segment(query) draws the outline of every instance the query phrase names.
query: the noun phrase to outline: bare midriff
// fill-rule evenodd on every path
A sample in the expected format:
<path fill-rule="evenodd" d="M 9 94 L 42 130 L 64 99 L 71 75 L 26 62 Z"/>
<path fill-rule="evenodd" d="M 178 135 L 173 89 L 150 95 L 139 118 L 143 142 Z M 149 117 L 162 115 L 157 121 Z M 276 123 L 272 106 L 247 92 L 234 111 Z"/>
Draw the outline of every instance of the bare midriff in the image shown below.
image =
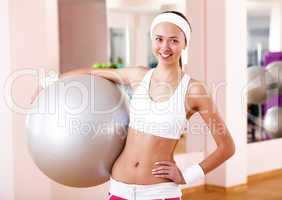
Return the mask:
<path fill-rule="evenodd" d="M 174 161 L 173 156 L 174 149 L 178 140 L 176 139 L 170 139 L 143 133 L 129 127 L 125 146 L 122 152 L 117 159 L 114 164 L 112 168 L 112 178 L 118 181 L 130 184 L 139 184 L 143 185 L 165 182 L 170 182 L 171 180 L 164 178 L 155 177 L 152 173 L 152 169 L 155 168 L 154 163 L 158 161 Z"/>

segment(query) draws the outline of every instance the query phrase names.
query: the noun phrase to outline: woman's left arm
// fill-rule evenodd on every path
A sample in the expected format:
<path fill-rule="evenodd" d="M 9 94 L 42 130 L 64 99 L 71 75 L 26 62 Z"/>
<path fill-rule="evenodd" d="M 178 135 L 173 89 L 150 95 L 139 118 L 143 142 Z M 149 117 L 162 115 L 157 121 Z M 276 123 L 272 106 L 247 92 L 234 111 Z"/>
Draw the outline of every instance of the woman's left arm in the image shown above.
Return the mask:
<path fill-rule="evenodd" d="M 199 164 L 202 168 L 205 174 L 211 171 L 217 167 L 229 158 L 235 153 L 235 145 L 229 131 L 221 117 L 217 109 L 215 104 L 212 99 L 212 95 L 209 93 L 205 84 L 199 81 L 191 80 L 186 97 L 185 105 L 187 113 L 192 113 L 198 112 L 208 127 L 217 145 L 216 150 L 209 155 Z"/>
<path fill-rule="evenodd" d="M 175 162 L 169 161 L 162 161 L 156 162 L 153 168 L 152 173 L 155 177 L 166 178 L 171 180 L 179 184 L 191 184 L 198 179 L 203 177 L 209 172 L 216 168 L 225 161 L 232 156 L 235 152 L 235 145 L 233 140 L 224 122 L 220 116 L 213 101 L 211 96 L 203 83 L 195 80 L 191 80 L 187 93 L 185 100 L 185 105 L 187 116 L 190 116 L 198 111 L 201 116 L 207 125 L 210 130 L 213 137 L 217 145 L 217 149 L 205 158 L 201 163 L 193 165 L 182 171 L 178 168 Z"/>

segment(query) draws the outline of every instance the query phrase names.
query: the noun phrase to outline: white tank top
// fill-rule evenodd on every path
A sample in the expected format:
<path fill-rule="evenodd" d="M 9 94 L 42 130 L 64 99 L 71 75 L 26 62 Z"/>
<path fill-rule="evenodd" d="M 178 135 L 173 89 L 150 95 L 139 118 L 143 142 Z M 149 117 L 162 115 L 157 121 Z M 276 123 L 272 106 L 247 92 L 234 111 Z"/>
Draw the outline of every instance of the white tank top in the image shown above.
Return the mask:
<path fill-rule="evenodd" d="M 150 69 L 145 75 L 143 79 L 138 86 L 135 91 L 130 102 L 130 116 L 129 127 L 137 130 L 145 134 L 149 134 L 166 138 L 175 139 L 179 139 L 184 132 L 187 126 L 187 123 L 185 107 L 185 96 L 190 78 L 187 74 L 184 74 L 180 82 L 175 90 L 173 94 L 168 100 L 160 102 L 156 102 L 152 100 L 149 94 L 149 87 L 151 79 L 152 74 L 155 69 Z"/>

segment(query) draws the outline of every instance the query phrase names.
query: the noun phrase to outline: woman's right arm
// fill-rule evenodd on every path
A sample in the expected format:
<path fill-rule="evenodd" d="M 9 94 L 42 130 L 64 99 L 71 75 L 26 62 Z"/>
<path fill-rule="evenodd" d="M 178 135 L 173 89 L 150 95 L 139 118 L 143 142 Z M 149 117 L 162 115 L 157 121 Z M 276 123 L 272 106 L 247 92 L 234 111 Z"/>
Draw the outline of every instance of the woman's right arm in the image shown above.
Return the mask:
<path fill-rule="evenodd" d="M 59 74 L 59 79 L 64 78 L 70 76 L 74 76 L 84 74 L 96 75 L 104 78 L 119 84 L 125 85 L 129 85 L 130 87 L 135 88 L 135 87 L 143 77 L 148 70 L 148 68 L 147 67 L 143 67 L 139 66 L 141 67 L 128 67 L 115 69 L 111 68 L 97 69 L 89 68 L 91 67 L 74 69 L 68 71 L 61 74 Z M 31 103 L 33 102 L 38 95 L 43 89 L 40 85 L 36 90 L 34 94 L 31 98 Z"/>
<path fill-rule="evenodd" d="M 143 77 L 145 71 L 149 69 L 145 67 L 127 67 L 123 68 L 119 68 L 117 69 L 109 68 L 98 69 L 88 68 L 80 68 L 71 70 L 63 73 L 59 75 L 59 78 L 63 78 L 69 76 L 77 75 L 82 74 L 86 74 L 97 75 L 104 78 L 119 84 L 127 85 L 131 85 L 140 78 Z"/>

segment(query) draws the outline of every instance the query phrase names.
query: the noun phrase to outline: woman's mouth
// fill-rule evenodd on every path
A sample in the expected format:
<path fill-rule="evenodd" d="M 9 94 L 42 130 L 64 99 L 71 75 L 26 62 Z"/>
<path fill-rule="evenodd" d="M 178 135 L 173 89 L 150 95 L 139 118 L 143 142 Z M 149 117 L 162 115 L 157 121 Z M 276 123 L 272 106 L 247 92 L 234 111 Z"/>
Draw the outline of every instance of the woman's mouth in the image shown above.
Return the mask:
<path fill-rule="evenodd" d="M 166 59 L 173 55 L 173 54 L 164 53 L 160 53 L 160 56 L 164 59 Z"/>

